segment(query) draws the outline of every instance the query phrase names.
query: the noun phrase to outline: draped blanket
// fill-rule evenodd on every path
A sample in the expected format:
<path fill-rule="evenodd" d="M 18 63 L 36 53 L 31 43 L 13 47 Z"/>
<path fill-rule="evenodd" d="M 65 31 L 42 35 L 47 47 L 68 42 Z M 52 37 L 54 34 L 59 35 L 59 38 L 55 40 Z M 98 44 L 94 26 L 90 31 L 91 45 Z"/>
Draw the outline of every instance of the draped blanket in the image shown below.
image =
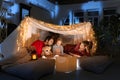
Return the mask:
<path fill-rule="evenodd" d="M 26 17 L 17 28 L 17 29 L 12 32 L 4 41 L 2 44 L 2 53 L 4 54 L 5 58 L 11 57 L 12 56 L 18 54 L 21 50 L 22 49 L 28 46 L 30 46 L 30 45 L 34 40 L 38 39 L 37 34 L 39 31 L 41 35 L 40 34 L 40 39 L 42 40 L 48 35 L 50 34 L 47 32 L 51 32 L 55 33 L 60 34 L 60 35 L 63 39 L 63 43 L 66 44 L 78 44 L 76 43 L 80 42 L 84 40 L 92 41 L 93 43 L 92 53 L 95 53 L 97 44 L 97 42 L 94 35 L 95 34 L 92 28 L 92 26 L 90 22 L 87 22 L 76 24 L 65 26 L 56 25 L 48 23 L 38 20 L 28 17 Z"/>

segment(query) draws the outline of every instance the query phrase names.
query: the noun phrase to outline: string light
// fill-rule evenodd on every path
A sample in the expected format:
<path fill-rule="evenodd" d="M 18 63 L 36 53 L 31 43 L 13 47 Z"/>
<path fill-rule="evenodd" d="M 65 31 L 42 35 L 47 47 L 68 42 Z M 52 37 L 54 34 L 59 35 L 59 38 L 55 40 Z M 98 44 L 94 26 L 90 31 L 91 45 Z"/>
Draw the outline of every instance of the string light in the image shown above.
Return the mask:
<path fill-rule="evenodd" d="M 32 33 L 30 33 L 29 28 L 30 26 L 28 25 L 31 25 L 31 21 L 32 22 L 37 25 L 39 26 L 39 24 L 43 26 L 45 26 L 44 29 L 45 30 L 49 31 L 50 30 L 53 32 L 64 34 L 65 34 L 65 33 L 69 35 L 73 35 L 75 36 L 73 40 L 75 42 L 73 43 L 78 43 L 79 41 L 84 40 L 92 41 L 93 43 L 93 45 L 92 52 L 95 53 L 97 47 L 97 43 L 96 39 L 94 35 L 95 34 L 92 28 L 92 27 L 91 23 L 87 22 L 77 24 L 71 25 L 61 26 L 57 25 L 44 22 L 39 20 L 39 21 L 35 19 L 28 17 L 26 17 L 21 23 L 20 25 L 18 38 L 17 43 L 19 46 L 20 47 L 25 47 L 25 43 L 28 38 L 27 37 L 28 34 L 32 35 Z M 82 34 L 82 38 L 81 36 L 80 34 Z"/>

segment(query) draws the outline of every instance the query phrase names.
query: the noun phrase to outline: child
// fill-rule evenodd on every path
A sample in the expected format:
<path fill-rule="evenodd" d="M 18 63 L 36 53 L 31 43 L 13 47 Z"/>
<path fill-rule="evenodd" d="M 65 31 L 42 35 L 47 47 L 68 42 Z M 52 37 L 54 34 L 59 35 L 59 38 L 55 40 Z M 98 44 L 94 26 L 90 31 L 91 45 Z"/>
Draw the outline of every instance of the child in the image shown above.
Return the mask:
<path fill-rule="evenodd" d="M 69 53 L 72 55 L 77 57 L 84 56 L 90 56 L 90 50 L 92 47 L 92 43 L 88 41 L 83 41 L 77 45 L 76 46 L 74 49 L 75 50 L 71 52 L 73 53 Z"/>
<path fill-rule="evenodd" d="M 58 55 L 63 55 L 64 54 L 63 51 L 62 40 L 63 39 L 59 38 L 55 41 L 57 42 L 53 45 L 53 54 Z"/>

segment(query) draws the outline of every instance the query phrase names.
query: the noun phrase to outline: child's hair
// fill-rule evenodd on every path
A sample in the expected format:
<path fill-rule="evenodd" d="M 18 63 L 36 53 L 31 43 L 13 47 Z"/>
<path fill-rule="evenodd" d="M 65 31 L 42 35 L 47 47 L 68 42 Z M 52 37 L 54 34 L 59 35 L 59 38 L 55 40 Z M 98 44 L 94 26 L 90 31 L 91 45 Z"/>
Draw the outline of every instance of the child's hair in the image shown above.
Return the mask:
<path fill-rule="evenodd" d="M 55 42 L 56 44 L 59 40 L 60 41 L 62 42 L 62 38 L 57 38 L 56 42 Z"/>

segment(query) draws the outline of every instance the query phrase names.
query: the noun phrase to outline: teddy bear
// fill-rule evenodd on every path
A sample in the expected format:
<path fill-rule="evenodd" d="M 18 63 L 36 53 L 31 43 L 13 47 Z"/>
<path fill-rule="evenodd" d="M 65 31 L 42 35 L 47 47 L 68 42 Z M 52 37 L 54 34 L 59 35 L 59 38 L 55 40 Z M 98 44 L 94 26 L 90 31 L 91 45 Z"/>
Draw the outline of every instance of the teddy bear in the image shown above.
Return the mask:
<path fill-rule="evenodd" d="M 43 59 L 44 58 L 47 59 L 45 58 L 50 58 L 52 56 L 51 47 L 52 46 L 46 46 L 42 48 L 42 54 L 41 54 Z"/>

